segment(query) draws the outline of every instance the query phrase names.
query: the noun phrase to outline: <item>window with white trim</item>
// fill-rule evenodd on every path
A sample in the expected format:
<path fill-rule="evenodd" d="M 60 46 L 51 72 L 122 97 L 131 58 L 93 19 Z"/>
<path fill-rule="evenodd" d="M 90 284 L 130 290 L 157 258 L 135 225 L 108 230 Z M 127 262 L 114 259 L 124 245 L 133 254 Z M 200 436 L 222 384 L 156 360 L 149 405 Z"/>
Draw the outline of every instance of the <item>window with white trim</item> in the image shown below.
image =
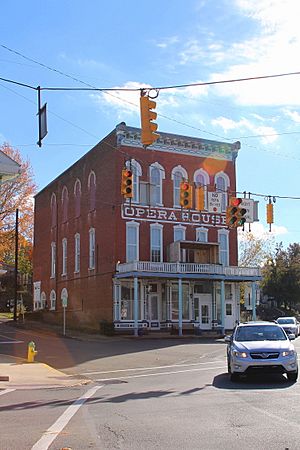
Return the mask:
<path fill-rule="evenodd" d="M 55 193 L 52 193 L 51 198 L 50 206 L 51 210 L 51 226 L 52 228 L 56 226 L 57 218 L 57 204 L 56 197 Z"/>
<path fill-rule="evenodd" d="M 126 225 L 126 262 L 131 262 L 140 260 L 139 259 L 139 228 L 140 224 L 136 222 L 127 222 Z"/>
<path fill-rule="evenodd" d="M 176 207 L 180 207 L 180 184 L 183 180 L 188 179 L 188 175 L 186 170 L 181 166 L 180 165 L 175 167 L 174 167 L 171 174 L 171 178 L 173 181 L 173 206 Z"/>
<path fill-rule="evenodd" d="M 196 170 L 194 174 L 194 180 L 196 187 L 203 187 L 204 191 L 204 208 L 206 211 L 208 207 L 207 202 L 207 187 L 209 184 L 209 176 L 207 172 L 203 169 L 202 168 L 197 170 Z"/>
<path fill-rule="evenodd" d="M 92 227 L 89 231 L 89 269 L 95 269 L 95 254 L 96 256 L 95 249 L 95 229 L 93 228 Z"/>
<path fill-rule="evenodd" d="M 68 190 L 66 186 L 64 186 L 62 192 L 62 222 L 65 223 L 68 219 Z"/>
<path fill-rule="evenodd" d="M 89 211 L 91 211 L 95 210 L 96 202 L 96 176 L 94 172 L 92 171 L 91 171 L 88 178 L 89 199 Z"/>
<path fill-rule="evenodd" d="M 174 242 L 179 241 L 183 241 L 185 240 L 186 232 L 186 227 L 185 227 L 181 225 L 177 225 L 173 227 L 174 231 Z"/>
<path fill-rule="evenodd" d="M 62 241 L 62 275 L 66 275 L 67 273 L 67 238 L 63 238 Z"/>
<path fill-rule="evenodd" d="M 161 205 L 163 204 L 162 193 L 162 181 L 165 177 L 165 172 L 163 167 L 158 163 L 153 163 L 150 167 L 150 183 L 151 187 L 150 192 L 151 197 L 150 201 L 151 205 L 155 206 L 156 205 Z"/>
<path fill-rule="evenodd" d="M 79 217 L 80 216 L 81 202 L 81 183 L 79 179 L 77 179 L 74 186 L 74 194 L 75 212 L 75 217 Z"/>
<path fill-rule="evenodd" d="M 141 166 L 136 160 L 132 159 L 131 161 L 127 161 L 126 163 L 126 167 L 132 171 L 133 177 L 133 198 L 130 200 L 135 203 L 139 203 L 140 201 L 140 188 L 139 177 L 142 176 L 142 170 Z M 130 201 L 129 199 L 126 200 Z"/>
<path fill-rule="evenodd" d="M 151 251 L 150 260 L 153 262 L 162 262 L 163 260 L 163 226 L 159 224 L 151 224 L 150 227 L 150 253 Z"/>
<path fill-rule="evenodd" d="M 229 230 L 218 230 L 219 253 L 219 262 L 225 266 L 229 266 Z"/>
<path fill-rule="evenodd" d="M 216 192 L 221 192 L 222 194 L 222 202 L 221 206 L 222 208 L 222 212 L 225 212 L 227 207 L 228 201 L 227 196 L 227 192 L 230 185 L 230 180 L 228 176 L 228 175 L 223 172 L 219 172 L 219 173 L 215 175 L 215 180 Z"/>
<path fill-rule="evenodd" d="M 80 270 L 80 234 L 78 233 L 76 234 L 75 235 L 75 253 L 74 270 L 75 272 L 79 272 Z"/>
<path fill-rule="evenodd" d="M 203 242 L 207 242 L 208 240 L 208 230 L 206 228 L 200 227 L 196 229 L 196 241 Z"/>
<path fill-rule="evenodd" d="M 51 290 L 50 297 L 50 310 L 55 310 L 56 308 L 56 292 L 53 290 Z"/>
<path fill-rule="evenodd" d="M 53 242 L 51 244 L 51 278 L 55 278 L 56 272 L 56 244 L 57 243 Z"/>

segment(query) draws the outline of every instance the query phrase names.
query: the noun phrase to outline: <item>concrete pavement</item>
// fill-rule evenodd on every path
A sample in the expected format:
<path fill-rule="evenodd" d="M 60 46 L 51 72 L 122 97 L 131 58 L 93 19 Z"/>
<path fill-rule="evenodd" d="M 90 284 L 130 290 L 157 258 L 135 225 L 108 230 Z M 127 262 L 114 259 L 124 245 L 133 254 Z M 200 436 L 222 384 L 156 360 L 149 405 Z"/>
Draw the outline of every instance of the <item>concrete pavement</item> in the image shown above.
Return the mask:
<path fill-rule="evenodd" d="M 85 377 L 71 376 L 63 373 L 44 363 L 37 362 L 29 363 L 24 359 L 6 355 L 0 354 L 0 389 L 32 389 L 55 388 L 64 388 L 87 384 L 91 381 Z"/>

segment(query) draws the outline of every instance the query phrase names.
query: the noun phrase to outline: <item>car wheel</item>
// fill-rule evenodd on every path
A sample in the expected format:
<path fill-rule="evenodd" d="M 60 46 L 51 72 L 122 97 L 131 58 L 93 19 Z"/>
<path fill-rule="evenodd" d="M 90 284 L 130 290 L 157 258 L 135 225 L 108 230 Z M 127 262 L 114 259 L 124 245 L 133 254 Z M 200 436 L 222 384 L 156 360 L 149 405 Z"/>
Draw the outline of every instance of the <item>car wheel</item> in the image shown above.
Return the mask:
<path fill-rule="evenodd" d="M 296 372 L 287 372 L 287 377 L 289 381 L 296 382 L 298 377 L 298 371 Z"/>

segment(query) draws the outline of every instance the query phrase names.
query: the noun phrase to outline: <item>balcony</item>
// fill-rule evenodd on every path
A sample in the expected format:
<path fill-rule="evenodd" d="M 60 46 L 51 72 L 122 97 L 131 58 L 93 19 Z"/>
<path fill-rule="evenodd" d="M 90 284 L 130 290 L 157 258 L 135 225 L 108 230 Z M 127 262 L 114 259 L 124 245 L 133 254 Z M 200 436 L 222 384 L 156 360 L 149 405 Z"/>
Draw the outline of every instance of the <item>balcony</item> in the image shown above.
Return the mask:
<path fill-rule="evenodd" d="M 239 278 L 241 282 L 243 278 L 247 279 L 249 277 L 257 279 L 261 279 L 261 272 L 259 268 L 230 266 L 226 267 L 220 264 L 201 264 L 197 263 L 167 262 L 134 261 L 129 263 L 117 264 L 116 271 L 120 274 L 128 274 L 134 272 L 140 273 L 140 275 L 147 276 L 147 273 L 156 274 L 184 274 L 207 275 L 222 279 L 224 278 L 229 279 Z"/>

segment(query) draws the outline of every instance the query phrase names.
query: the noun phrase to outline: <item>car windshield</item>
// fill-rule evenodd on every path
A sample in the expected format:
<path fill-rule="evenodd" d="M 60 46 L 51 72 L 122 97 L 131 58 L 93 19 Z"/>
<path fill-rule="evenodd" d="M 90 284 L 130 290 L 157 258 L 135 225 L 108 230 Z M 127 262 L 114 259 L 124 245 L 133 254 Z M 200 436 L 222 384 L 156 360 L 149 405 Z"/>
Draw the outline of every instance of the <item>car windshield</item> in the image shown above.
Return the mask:
<path fill-rule="evenodd" d="M 295 322 L 296 321 L 292 318 L 279 318 L 281 319 L 277 319 L 277 322 L 280 324 L 294 324 Z"/>
<path fill-rule="evenodd" d="M 266 326 L 261 325 L 257 326 L 253 325 L 253 326 L 238 327 L 235 336 L 235 340 L 240 342 L 243 341 L 266 341 L 264 340 L 271 341 L 286 340 L 287 338 L 285 334 L 281 328 L 277 326 L 265 325 Z"/>

